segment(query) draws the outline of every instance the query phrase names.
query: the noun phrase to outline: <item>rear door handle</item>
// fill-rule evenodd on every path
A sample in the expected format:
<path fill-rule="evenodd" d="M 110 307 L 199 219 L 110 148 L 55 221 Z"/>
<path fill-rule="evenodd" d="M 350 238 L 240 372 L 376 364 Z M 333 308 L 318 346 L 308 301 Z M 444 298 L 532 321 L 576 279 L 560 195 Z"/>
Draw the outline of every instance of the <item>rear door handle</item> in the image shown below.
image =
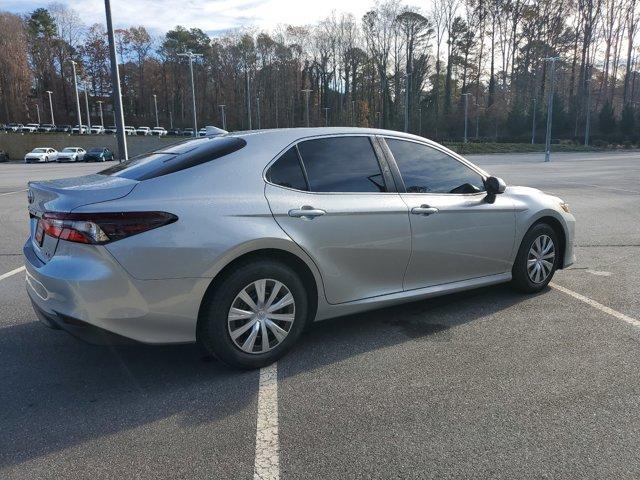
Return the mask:
<path fill-rule="evenodd" d="M 293 209 L 288 212 L 289 217 L 312 219 L 319 216 L 325 215 L 327 211 L 320 209 L 316 209 L 310 206 L 303 206 L 299 209 Z"/>
<path fill-rule="evenodd" d="M 412 214 L 421 215 L 427 216 L 433 214 L 438 213 L 439 210 L 437 208 L 428 206 L 429 205 L 422 205 L 418 207 L 413 207 L 411 211 Z"/>

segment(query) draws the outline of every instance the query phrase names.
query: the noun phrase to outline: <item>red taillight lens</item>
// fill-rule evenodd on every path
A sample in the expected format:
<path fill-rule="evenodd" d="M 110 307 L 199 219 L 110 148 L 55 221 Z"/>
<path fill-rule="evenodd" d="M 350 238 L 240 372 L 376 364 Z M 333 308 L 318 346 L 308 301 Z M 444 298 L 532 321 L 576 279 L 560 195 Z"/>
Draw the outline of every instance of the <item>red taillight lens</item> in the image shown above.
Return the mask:
<path fill-rule="evenodd" d="M 65 213 L 49 212 L 42 215 L 44 233 L 52 237 L 77 243 L 96 244 L 103 244 L 111 242 L 166 225 L 177 221 L 178 217 L 166 212 L 131 212 L 109 213 Z"/>

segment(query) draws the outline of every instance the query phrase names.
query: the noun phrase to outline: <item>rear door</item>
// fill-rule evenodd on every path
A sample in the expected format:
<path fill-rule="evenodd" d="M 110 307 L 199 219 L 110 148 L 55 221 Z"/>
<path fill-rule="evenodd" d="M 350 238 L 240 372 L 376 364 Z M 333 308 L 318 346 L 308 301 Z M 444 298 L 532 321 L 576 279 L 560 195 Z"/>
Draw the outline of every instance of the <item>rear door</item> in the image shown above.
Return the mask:
<path fill-rule="evenodd" d="M 376 153 L 377 144 L 374 139 L 363 135 L 324 137 L 302 141 L 282 154 L 268 169 L 265 194 L 278 225 L 314 260 L 322 275 L 328 302 L 334 304 L 402 291 L 402 283 L 410 252 L 410 231 L 407 207 L 396 191 L 388 166 Z"/>
<path fill-rule="evenodd" d="M 422 143 L 396 138 L 385 138 L 391 158 L 391 165 L 399 170 L 401 189 L 405 190 L 401 195 L 409 208 L 412 233 L 412 251 L 403 286 L 408 290 L 502 273 L 508 270 L 515 237 L 515 214 L 513 202 L 505 195 L 497 195 L 487 198 L 483 175 L 463 162 L 444 151 Z"/>

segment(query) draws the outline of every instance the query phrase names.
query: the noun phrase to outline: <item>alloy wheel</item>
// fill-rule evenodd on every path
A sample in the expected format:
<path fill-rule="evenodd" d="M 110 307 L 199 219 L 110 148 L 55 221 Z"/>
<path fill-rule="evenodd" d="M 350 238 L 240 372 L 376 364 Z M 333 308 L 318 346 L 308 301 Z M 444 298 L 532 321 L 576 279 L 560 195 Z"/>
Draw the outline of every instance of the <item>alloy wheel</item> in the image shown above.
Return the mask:
<path fill-rule="evenodd" d="M 261 354 L 273 349 L 284 341 L 290 331 L 295 319 L 295 300 L 289 289 L 282 282 L 272 279 L 259 279 L 246 286 L 240 291 L 232 302 L 227 321 L 229 334 L 236 347 L 246 353 L 255 354 Z"/>
<path fill-rule="evenodd" d="M 530 280 L 535 283 L 542 283 L 548 278 L 552 271 L 555 263 L 555 246 L 553 240 L 547 235 L 540 235 L 535 239 L 530 248 L 527 259 L 527 271 Z"/>

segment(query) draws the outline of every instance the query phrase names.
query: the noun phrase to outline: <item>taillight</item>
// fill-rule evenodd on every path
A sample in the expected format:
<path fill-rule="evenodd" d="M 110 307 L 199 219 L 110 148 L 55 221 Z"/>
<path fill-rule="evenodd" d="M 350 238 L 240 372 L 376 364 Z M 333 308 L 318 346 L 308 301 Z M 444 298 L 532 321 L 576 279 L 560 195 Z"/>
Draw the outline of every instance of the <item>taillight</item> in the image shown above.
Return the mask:
<path fill-rule="evenodd" d="M 60 239 L 78 243 L 93 244 L 103 244 L 115 241 L 169 224 L 177 221 L 178 217 L 166 212 L 152 212 L 88 213 L 64 213 L 52 212 L 44 213 L 41 220 L 43 227 L 44 234 Z"/>

